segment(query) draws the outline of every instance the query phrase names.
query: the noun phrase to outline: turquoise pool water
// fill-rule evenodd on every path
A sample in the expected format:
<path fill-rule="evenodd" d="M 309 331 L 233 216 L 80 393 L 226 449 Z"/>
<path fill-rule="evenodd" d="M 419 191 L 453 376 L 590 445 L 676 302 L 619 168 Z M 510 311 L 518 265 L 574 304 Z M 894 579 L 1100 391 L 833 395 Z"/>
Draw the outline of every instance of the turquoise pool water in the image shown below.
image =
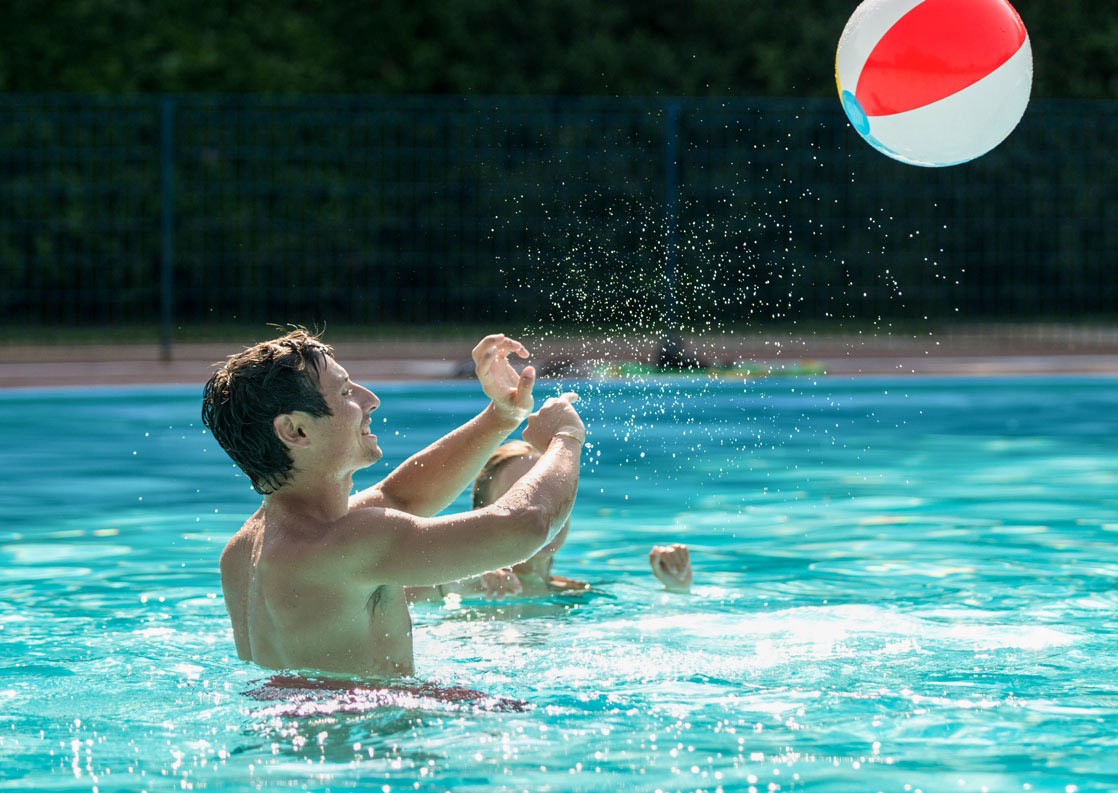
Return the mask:
<path fill-rule="evenodd" d="M 497 604 L 467 602 L 416 608 L 416 660 L 421 680 L 442 687 L 464 686 L 527 703 L 525 708 L 460 703 L 436 693 L 291 692 L 265 702 L 250 695 L 269 675 L 237 660 L 220 593 L 217 554 L 257 499 L 200 425 L 198 388 L 0 392 L 4 484 L 0 506 L 0 789 L 122 791 L 269 789 L 471 791 L 1117 791 L 1118 783 L 1118 379 L 913 379 L 848 381 L 822 378 L 749 384 L 675 381 L 582 385 L 583 409 L 593 433 L 569 542 L 556 560 L 556 572 L 594 582 L 591 594 Z M 476 385 L 375 387 L 384 403 L 376 418 L 387 459 L 360 484 L 482 407 Z M 664 594 L 646 569 L 649 546 L 670 539 L 691 545 L 697 585 L 690 596 Z"/>

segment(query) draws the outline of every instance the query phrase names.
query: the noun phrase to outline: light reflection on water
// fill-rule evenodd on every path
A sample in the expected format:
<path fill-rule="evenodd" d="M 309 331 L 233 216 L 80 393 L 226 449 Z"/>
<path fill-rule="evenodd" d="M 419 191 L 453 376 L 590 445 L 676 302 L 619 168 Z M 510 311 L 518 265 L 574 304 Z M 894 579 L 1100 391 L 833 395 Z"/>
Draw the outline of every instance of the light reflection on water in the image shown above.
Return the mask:
<path fill-rule="evenodd" d="M 583 408 L 593 432 L 571 538 L 555 571 L 594 583 L 590 593 L 516 602 L 416 608 L 416 662 L 423 681 L 528 703 L 526 710 L 436 692 L 326 691 L 253 698 L 268 674 L 235 659 L 215 564 L 224 541 L 255 506 L 254 495 L 198 426 L 196 390 L 29 392 L 0 394 L 6 486 L 0 507 L 0 787 L 118 790 L 298 785 L 433 790 L 820 790 L 1118 790 L 1113 761 L 1118 746 L 1118 555 L 1113 551 L 1118 521 L 1118 391 L 1113 380 L 820 382 L 657 384 L 672 396 L 664 412 L 652 410 L 648 386 L 633 399 L 625 387 L 585 383 Z M 473 387 L 390 386 L 379 390 L 389 465 L 481 407 Z M 664 594 L 646 571 L 649 545 L 673 539 L 691 545 L 698 583 L 690 596 Z"/>

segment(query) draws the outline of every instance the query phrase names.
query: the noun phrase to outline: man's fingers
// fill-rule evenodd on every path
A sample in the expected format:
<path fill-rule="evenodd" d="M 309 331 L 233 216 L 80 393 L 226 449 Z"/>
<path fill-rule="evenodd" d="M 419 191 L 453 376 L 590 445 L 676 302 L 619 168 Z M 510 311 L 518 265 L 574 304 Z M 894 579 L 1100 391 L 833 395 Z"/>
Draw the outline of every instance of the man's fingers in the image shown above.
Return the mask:
<path fill-rule="evenodd" d="M 484 338 L 474 347 L 471 354 L 475 361 L 479 361 L 484 357 L 491 355 L 507 355 L 511 352 L 516 352 L 520 358 L 525 358 L 529 356 L 529 352 L 520 342 L 508 338 L 502 334 L 494 334 Z"/>
<path fill-rule="evenodd" d="M 557 397 L 551 397 L 546 400 L 544 404 L 544 407 L 550 406 L 560 401 L 564 401 L 570 404 L 579 400 L 578 394 L 573 392 L 567 392 Z"/>
<path fill-rule="evenodd" d="M 518 341 L 509 339 L 511 350 L 517 353 L 518 356 L 522 358 L 528 358 L 530 354 L 526 347 Z"/>
<path fill-rule="evenodd" d="M 480 361 L 481 357 L 488 351 L 495 348 L 497 344 L 505 338 L 503 334 L 493 334 L 482 339 L 473 349 L 471 354 L 475 361 Z"/>
<path fill-rule="evenodd" d="M 527 349 L 518 341 L 501 336 L 499 340 L 495 342 L 495 346 L 501 356 L 506 356 L 511 353 L 516 353 L 519 357 L 524 358 L 530 357 Z"/>
<path fill-rule="evenodd" d="M 529 351 L 519 342 L 500 335 L 487 337 L 475 347 L 472 354 L 478 374 L 488 374 L 498 360 L 506 359 L 511 353 L 515 353 L 521 358 L 529 358 Z"/>
<path fill-rule="evenodd" d="M 474 351 L 477 352 L 488 346 L 491 346 L 506 338 L 504 334 L 497 333 L 499 334 L 491 334 L 486 336 L 475 345 Z"/>
<path fill-rule="evenodd" d="M 517 397 L 521 403 L 530 403 L 531 397 L 531 391 L 535 380 L 536 372 L 533 366 L 528 366 L 521 372 L 515 392 Z"/>
<path fill-rule="evenodd" d="M 524 408 L 530 410 L 534 401 L 532 393 L 536 373 L 534 367 L 528 366 L 521 372 L 516 386 L 509 389 L 509 397 L 513 405 L 519 408 Z"/>
<path fill-rule="evenodd" d="M 488 372 L 496 358 L 497 350 L 495 346 L 490 346 L 479 353 L 475 352 L 474 358 L 476 371 L 479 376 Z"/>

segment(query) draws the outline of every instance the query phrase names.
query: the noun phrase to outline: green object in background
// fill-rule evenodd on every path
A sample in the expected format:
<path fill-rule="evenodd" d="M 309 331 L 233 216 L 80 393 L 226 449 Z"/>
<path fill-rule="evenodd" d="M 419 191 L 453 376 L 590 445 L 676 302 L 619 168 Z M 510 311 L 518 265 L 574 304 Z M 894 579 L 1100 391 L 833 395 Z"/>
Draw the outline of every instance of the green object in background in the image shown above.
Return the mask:
<path fill-rule="evenodd" d="M 806 360 L 804 361 L 772 362 L 740 362 L 725 366 L 696 367 L 683 369 L 662 367 L 634 362 L 623 362 L 604 364 L 595 368 L 594 372 L 595 376 L 605 378 L 622 378 L 656 376 L 691 376 L 705 375 L 714 378 L 760 378 L 774 376 L 793 376 L 826 375 L 826 369 L 821 362 Z"/>

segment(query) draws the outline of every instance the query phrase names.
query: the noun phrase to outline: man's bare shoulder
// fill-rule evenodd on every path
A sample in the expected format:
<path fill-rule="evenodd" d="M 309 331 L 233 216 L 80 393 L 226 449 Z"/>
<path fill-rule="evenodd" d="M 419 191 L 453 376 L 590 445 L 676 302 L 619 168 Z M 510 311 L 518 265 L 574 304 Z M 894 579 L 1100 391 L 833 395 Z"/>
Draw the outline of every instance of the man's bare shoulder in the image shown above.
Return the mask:
<path fill-rule="evenodd" d="M 346 515 L 332 522 L 318 522 L 281 513 L 264 515 L 259 513 L 247 522 L 229 542 L 222 556 L 223 571 L 226 564 L 236 567 L 263 565 L 273 574 L 300 576 L 307 574 L 317 577 L 320 571 L 327 570 L 343 576 L 348 571 L 353 573 L 384 550 L 394 531 L 414 520 L 413 516 L 382 507 L 362 507 L 348 510 Z"/>
<path fill-rule="evenodd" d="M 282 516 L 266 515 L 262 509 L 248 519 L 227 543 L 221 555 L 220 565 L 223 578 L 230 576 L 239 579 L 249 575 L 251 571 L 272 571 L 283 574 L 286 568 L 298 569 L 300 559 L 306 559 L 311 555 L 314 535 L 306 532 L 292 531 Z"/>
<path fill-rule="evenodd" d="M 414 521 L 415 517 L 384 506 L 361 506 L 350 508 L 345 516 L 323 527 L 316 540 L 321 551 L 328 554 L 336 552 L 345 555 L 359 553 L 363 556 L 376 553 L 383 548 L 393 534 Z"/>
<path fill-rule="evenodd" d="M 251 558 L 253 548 L 256 542 L 260 527 L 257 513 L 240 528 L 227 543 L 220 557 L 220 566 L 223 574 L 236 571 L 244 567 Z"/>

